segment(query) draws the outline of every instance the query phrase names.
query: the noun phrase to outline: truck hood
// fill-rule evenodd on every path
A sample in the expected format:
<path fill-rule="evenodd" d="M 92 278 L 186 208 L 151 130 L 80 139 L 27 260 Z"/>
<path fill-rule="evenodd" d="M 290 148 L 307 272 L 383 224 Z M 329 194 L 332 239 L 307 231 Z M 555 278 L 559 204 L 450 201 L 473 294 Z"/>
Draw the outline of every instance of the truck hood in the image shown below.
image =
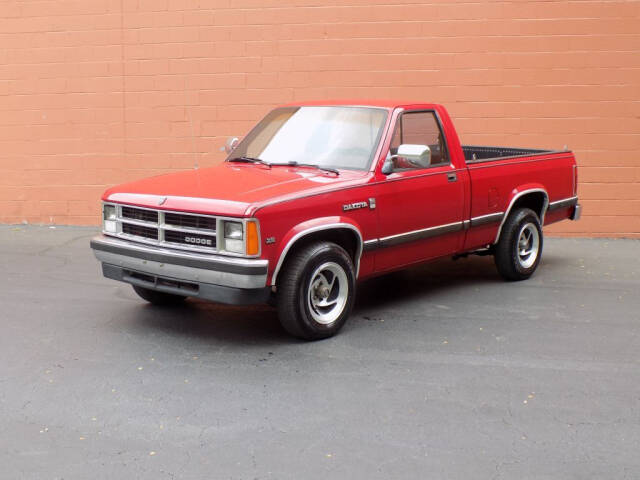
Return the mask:
<path fill-rule="evenodd" d="M 364 171 L 341 170 L 339 175 L 307 167 L 280 166 L 268 167 L 263 165 L 224 162 L 212 167 L 161 175 L 119 185 L 109 189 L 103 194 L 103 200 L 155 208 L 235 216 L 250 215 L 251 211 L 270 203 L 288 200 L 299 196 L 326 192 L 336 188 L 360 183 L 371 174 Z"/>

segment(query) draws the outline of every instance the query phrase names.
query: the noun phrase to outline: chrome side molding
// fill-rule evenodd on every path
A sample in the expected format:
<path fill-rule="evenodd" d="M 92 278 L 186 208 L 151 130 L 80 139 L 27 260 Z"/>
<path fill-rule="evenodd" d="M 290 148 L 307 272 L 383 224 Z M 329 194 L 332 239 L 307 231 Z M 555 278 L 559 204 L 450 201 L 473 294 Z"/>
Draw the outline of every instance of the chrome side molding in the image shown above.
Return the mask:
<path fill-rule="evenodd" d="M 472 227 L 474 227 L 488 224 L 500 222 L 504 216 L 504 212 L 498 212 L 484 215 L 471 218 L 470 222 Z"/>
<path fill-rule="evenodd" d="M 385 237 L 379 239 L 378 243 L 380 248 L 384 248 L 414 241 L 457 232 L 463 229 L 463 223 L 462 221 L 456 222 L 403 233 Z"/>
<path fill-rule="evenodd" d="M 547 211 L 552 211 L 568 207 L 577 205 L 578 197 L 574 196 L 569 198 L 558 200 L 550 203 Z"/>

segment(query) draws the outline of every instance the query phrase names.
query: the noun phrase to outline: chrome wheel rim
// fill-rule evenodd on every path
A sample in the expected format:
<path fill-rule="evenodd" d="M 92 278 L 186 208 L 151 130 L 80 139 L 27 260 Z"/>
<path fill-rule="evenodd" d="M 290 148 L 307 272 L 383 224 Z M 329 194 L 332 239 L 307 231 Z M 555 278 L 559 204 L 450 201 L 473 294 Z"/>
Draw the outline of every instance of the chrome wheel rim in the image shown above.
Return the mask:
<path fill-rule="evenodd" d="M 311 316 L 317 323 L 324 325 L 328 325 L 336 321 L 342 313 L 346 305 L 348 297 L 349 289 L 348 281 L 346 273 L 340 265 L 334 262 L 326 262 L 316 268 L 311 276 L 311 280 L 308 287 L 307 298 L 308 305 Z"/>
<path fill-rule="evenodd" d="M 518 261 L 521 267 L 526 269 L 533 266 L 538 256 L 540 241 L 540 237 L 537 227 L 532 223 L 526 223 L 520 230 L 518 237 L 517 252 Z"/>

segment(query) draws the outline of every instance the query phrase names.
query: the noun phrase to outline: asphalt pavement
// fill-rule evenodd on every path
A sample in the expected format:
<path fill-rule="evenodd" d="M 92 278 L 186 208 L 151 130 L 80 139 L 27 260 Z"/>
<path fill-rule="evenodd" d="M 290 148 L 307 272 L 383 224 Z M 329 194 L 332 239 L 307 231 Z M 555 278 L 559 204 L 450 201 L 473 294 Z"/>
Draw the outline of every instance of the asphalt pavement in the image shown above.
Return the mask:
<path fill-rule="evenodd" d="M 528 281 L 507 284 L 498 277 L 490 256 L 441 261 L 361 283 L 353 316 L 337 337 L 311 344 L 292 339 L 281 330 L 274 309 L 264 306 L 247 308 L 216 305 L 191 300 L 179 308 L 159 308 L 145 304 L 128 285 L 104 279 L 88 245 L 94 228 L 0 226 L 0 479 L 14 479 L 604 479 L 640 479 L 640 240 L 547 239 L 539 271 Z"/>

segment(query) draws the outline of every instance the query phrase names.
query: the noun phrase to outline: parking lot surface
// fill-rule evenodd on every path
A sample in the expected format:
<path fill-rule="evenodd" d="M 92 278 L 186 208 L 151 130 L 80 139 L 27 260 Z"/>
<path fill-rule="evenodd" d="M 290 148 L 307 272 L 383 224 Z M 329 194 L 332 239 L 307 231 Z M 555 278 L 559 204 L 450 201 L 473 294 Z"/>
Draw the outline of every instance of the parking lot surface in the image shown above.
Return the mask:
<path fill-rule="evenodd" d="M 490 256 L 439 262 L 363 282 L 352 318 L 337 337 L 311 344 L 292 339 L 281 330 L 274 310 L 266 306 L 247 308 L 216 305 L 192 300 L 178 308 L 159 308 L 145 304 L 128 285 L 104 279 L 87 243 L 96 230 L 86 228 L 1 226 L 0 235 L 0 479 L 423 479 L 542 479 L 640 478 L 640 240 L 547 239 L 540 270 L 528 281 L 508 284 L 499 279 Z"/>

